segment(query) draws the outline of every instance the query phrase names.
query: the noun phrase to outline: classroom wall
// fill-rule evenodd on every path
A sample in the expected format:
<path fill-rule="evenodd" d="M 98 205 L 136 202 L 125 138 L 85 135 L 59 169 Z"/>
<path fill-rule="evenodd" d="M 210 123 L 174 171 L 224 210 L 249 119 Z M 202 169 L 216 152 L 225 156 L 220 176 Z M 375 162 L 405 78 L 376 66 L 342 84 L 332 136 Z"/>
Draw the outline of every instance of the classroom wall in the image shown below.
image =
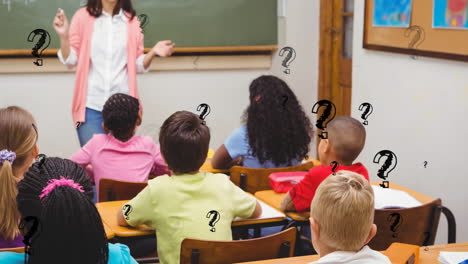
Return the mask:
<path fill-rule="evenodd" d="M 144 107 L 143 123 L 138 133 L 152 136 L 157 139 L 160 125 L 172 113 L 179 110 L 195 111 L 199 103 L 208 103 L 211 107 L 211 112 L 207 118 L 207 124 L 211 127 L 212 135 L 211 148 L 217 148 L 233 130 L 240 125 L 240 118 L 248 103 L 248 86 L 253 79 L 263 74 L 273 74 L 283 78 L 289 83 L 306 110 L 311 109 L 317 93 L 318 35 L 318 1 L 299 0 L 287 2 L 286 17 L 279 18 L 279 47 L 286 45 L 294 47 L 297 53 L 296 59 L 291 65 L 291 75 L 283 74 L 282 59 L 275 54 L 272 59 L 272 69 L 242 70 L 173 71 L 152 72 L 138 76 L 138 84 Z M 74 75 L 70 73 L 42 73 L 40 74 L 0 74 L 0 106 L 17 105 L 25 107 L 35 115 L 39 126 L 41 152 L 56 156 L 69 157 L 79 146 L 71 118 L 71 106 L 73 91 Z"/>
<path fill-rule="evenodd" d="M 466 173 L 463 166 L 468 158 L 468 125 L 466 118 L 468 111 L 468 86 L 467 63 L 421 57 L 416 60 L 410 58 L 410 56 L 366 50 L 362 48 L 364 16 L 364 1 L 355 1 L 353 72 L 352 115 L 358 119 L 362 113 L 357 109 L 362 102 L 370 102 L 375 110 L 368 119 L 366 146 L 360 158 L 368 167 L 372 180 L 380 181 L 376 174 L 381 165 L 371 163 L 374 156 L 379 150 L 388 149 L 397 154 L 398 164 L 387 179 L 391 181 L 433 197 L 441 198 L 443 205 L 447 206 L 455 215 L 457 223 L 457 242 L 468 242 L 468 221 L 466 181 Z M 436 244 L 447 244 L 447 227 L 445 219 L 441 217 Z M 424 169 L 424 161 L 428 162 Z"/>

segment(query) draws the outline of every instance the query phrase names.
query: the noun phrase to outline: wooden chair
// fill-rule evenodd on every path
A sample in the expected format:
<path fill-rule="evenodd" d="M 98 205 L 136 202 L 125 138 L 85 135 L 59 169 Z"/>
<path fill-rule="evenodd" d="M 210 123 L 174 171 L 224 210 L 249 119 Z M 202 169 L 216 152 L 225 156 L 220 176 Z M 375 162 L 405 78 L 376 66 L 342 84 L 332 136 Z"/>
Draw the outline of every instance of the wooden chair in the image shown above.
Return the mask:
<path fill-rule="evenodd" d="M 15 248 L 0 248 L 0 252 L 10 252 L 23 253 L 25 252 L 25 248 L 23 247 L 19 247 Z"/>
<path fill-rule="evenodd" d="M 260 238 L 246 240 L 226 241 L 211 241 L 191 239 L 184 239 L 181 246 L 181 255 L 180 264 L 224 264 L 271 259 L 289 257 L 293 256 L 293 251 L 295 246 L 296 232 L 296 228 L 291 228 L 273 235 Z"/>
<path fill-rule="evenodd" d="M 314 161 L 310 161 L 305 163 L 294 166 L 279 168 L 268 169 L 258 168 L 250 168 L 238 166 L 233 166 L 230 170 L 230 179 L 238 186 L 245 191 L 250 193 L 254 193 L 258 191 L 273 189 L 271 188 L 268 176 L 272 173 L 283 172 L 306 171 L 310 169 L 315 166 Z"/>
<path fill-rule="evenodd" d="M 391 244 L 395 242 L 424 246 L 433 245 L 435 240 L 436 235 L 441 212 L 446 216 L 448 224 L 448 243 L 456 243 L 456 223 L 453 215 L 448 208 L 441 205 L 441 200 L 436 198 L 433 202 L 416 207 L 411 208 L 375 210 L 375 215 L 374 222 L 377 226 L 377 235 L 368 243 L 372 249 L 381 251 L 387 249 Z"/>
<path fill-rule="evenodd" d="M 99 202 L 113 201 L 122 200 L 129 200 L 133 198 L 142 190 L 147 186 L 147 183 L 129 182 L 115 180 L 109 179 L 101 179 L 99 183 Z"/>

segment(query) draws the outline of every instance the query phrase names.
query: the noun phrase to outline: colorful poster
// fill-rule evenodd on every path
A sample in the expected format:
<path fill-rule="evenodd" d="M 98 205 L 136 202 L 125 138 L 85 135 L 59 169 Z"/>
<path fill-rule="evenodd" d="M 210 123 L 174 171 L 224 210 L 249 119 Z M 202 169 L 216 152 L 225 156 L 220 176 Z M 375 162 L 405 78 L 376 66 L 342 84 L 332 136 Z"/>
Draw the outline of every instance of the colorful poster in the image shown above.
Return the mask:
<path fill-rule="evenodd" d="M 373 26 L 378 27 L 402 27 L 407 28 L 410 24 L 412 5 L 412 0 L 374 0 Z"/>
<path fill-rule="evenodd" d="M 459 29 L 468 29 L 468 0 L 434 0 L 433 23 L 434 28 Z"/>

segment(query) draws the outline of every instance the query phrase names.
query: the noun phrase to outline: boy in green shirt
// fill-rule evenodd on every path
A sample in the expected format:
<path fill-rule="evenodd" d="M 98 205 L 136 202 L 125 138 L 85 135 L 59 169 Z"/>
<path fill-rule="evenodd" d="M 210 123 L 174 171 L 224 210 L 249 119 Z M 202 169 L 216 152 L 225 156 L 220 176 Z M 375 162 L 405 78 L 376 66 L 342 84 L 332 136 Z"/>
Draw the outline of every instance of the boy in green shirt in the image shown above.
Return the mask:
<path fill-rule="evenodd" d="M 231 223 L 235 217 L 248 218 L 258 218 L 261 214 L 261 207 L 254 197 L 250 196 L 230 181 L 228 176 L 221 174 L 213 174 L 199 171 L 207 156 L 210 138 L 209 128 L 203 124 L 201 119 L 194 114 L 186 111 L 179 111 L 170 116 L 162 125 L 159 137 L 161 152 L 173 176 L 164 175 L 148 181 L 148 186 L 122 208 L 118 213 L 118 224 L 124 226 L 128 225 L 135 226 L 144 224 L 156 229 L 158 254 L 161 264 L 179 264 L 181 244 L 184 238 L 189 238 L 209 240 L 232 240 Z"/>

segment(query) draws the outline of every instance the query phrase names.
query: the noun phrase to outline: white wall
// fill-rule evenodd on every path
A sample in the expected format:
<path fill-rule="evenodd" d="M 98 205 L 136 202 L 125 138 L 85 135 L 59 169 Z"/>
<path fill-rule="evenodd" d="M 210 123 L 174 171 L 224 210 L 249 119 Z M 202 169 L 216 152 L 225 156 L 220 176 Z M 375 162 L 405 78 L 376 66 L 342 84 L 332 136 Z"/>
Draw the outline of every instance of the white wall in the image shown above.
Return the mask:
<path fill-rule="evenodd" d="M 465 167 L 468 155 L 468 125 L 466 118 L 468 111 L 468 64 L 458 62 L 421 57 L 414 61 L 410 56 L 366 50 L 362 48 L 364 1 L 355 1 L 353 73 L 352 116 L 360 118 L 361 112 L 357 109 L 362 102 L 369 102 L 373 105 L 374 111 L 368 120 L 366 146 L 359 159 L 365 162 L 374 181 L 380 181 L 376 174 L 381 165 L 371 163 L 374 156 L 379 150 L 390 149 L 398 156 L 398 166 L 390 173 L 389 180 L 433 197 L 441 198 L 443 204 L 452 210 L 458 223 L 457 242 L 468 242 L 468 221 L 466 181 Z M 440 222 L 437 243 L 447 244 L 447 227 L 445 219 Z M 428 161 L 427 168 L 424 168 L 424 161 Z"/>
<path fill-rule="evenodd" d="M 295 0 L 287 2 L 287 17 L 279 19 L 279 48 L 285 45 L 292 46 L 297 52 L 296 60 L 291 65 L 291 72 L 289 76 L 282 72 L 281 57 L 274 56 L 272 70 L 188 71 L 172 71 L 152 72 L 138 76 L 138 84 L 144 107 L 144 120 L 139 132 L 157 138 L 161 124 L 172 113 L 179 110 L 195 111 L 199 103 L 208 103 L 211 107 L 211 112 L 207 118 L 207 123 L 211 127 L 212 135 L 211 148 L 217 148 L 233 130 L 239 126 L 241 115 L 248 102 L 248 86 L 253 79 L 263 74 L 274 74 L 286 80 L 300 99 L 307 113 L 311 109 L 317 95 L 318 35 L 318 1 Z M 74 75 L 69 73 L 42 73 L 40 74 L 0 74 L 0 106 L 19 105 L 28 109 L 35 115 L 39 126 L 41 152 L 51 155 L 67 157 L 79 148 L 77 136 L 72 124 L 70 108 L 72 99 Z"/>

